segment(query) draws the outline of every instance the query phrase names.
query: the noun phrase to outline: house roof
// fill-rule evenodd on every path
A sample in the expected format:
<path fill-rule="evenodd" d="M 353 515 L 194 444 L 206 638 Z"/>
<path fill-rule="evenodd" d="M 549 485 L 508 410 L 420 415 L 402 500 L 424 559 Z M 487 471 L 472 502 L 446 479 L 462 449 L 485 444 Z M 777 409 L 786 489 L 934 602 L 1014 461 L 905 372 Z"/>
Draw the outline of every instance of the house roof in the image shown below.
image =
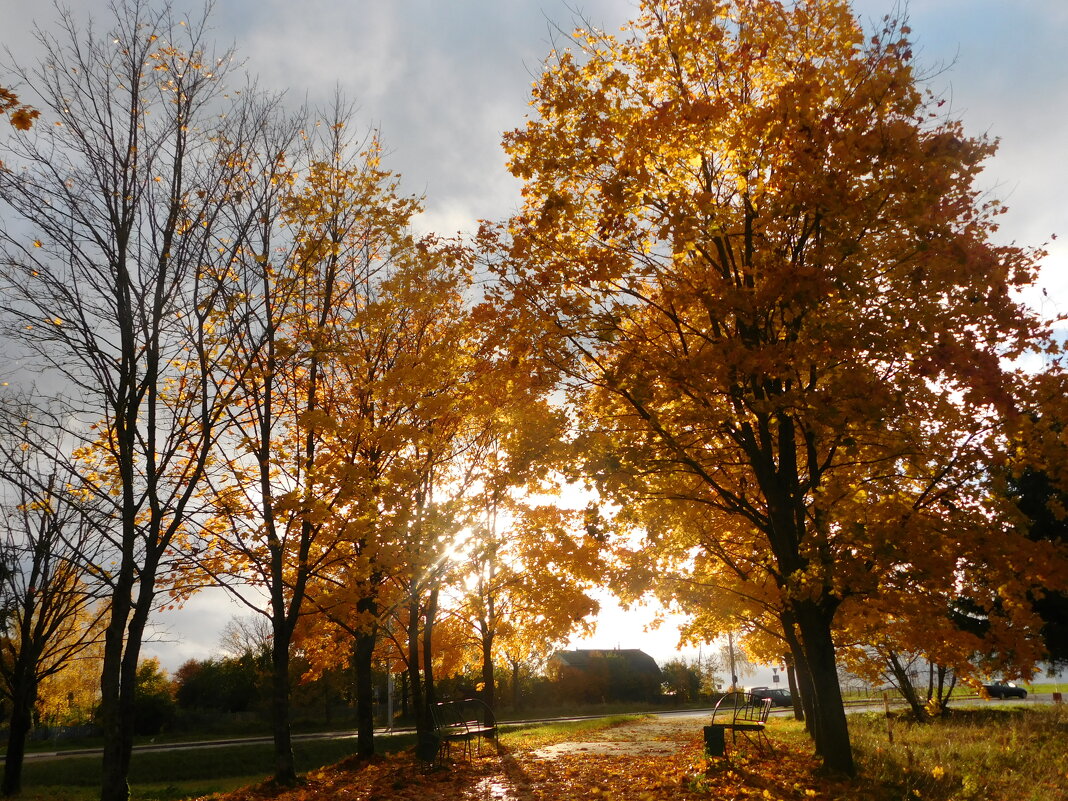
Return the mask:
<path fill-rule="evenodd" d="M 640 649 L 577 649 L 568 651 L 562 650 L 555 653 L 552 659 L 557 661 L 560 665 L 581 670 L 586 670 L 599 661 L 620 660 L 624 662 L 633 670 L 641 672 L 659 675 L 661 671 L 655 660 Z"/>

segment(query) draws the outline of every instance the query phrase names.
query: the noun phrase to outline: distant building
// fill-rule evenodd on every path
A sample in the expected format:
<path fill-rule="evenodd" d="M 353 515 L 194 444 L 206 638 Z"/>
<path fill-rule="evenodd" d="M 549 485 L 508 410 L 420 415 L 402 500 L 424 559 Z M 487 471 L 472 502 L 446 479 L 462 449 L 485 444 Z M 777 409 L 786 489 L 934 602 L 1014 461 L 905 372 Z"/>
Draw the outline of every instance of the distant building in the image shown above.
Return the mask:
<path fill-rule="evenodd" d="M 639 649 L 581 649 L 569 651 L 558 651 L 548 660 L 548 672 L 562 699 L 575 702 L 594 703 L 613 701 L 655 701 L 660 695 L 663 678 L 660 668 L 653 658 Z"/>

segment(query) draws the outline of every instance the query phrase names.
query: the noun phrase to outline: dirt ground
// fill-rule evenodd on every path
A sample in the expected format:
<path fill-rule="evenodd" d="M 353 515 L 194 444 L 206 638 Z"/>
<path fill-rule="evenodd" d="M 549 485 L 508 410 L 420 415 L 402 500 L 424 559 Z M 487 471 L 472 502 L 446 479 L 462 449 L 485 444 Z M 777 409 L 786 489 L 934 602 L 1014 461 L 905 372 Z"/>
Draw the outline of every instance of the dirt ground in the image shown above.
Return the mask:
<path fill-rule="evenodd" d="M 609 755 L 667 755 L 676 753 L 693 739 L 695 732 L 700 732 L 703 721 L 688 716 L 637 721 L 597 732 L 587 740 L 558 743 L 532 751 L 531 757 L 535 759 L 555 759 L 559 757 L 586 754 Z"/>

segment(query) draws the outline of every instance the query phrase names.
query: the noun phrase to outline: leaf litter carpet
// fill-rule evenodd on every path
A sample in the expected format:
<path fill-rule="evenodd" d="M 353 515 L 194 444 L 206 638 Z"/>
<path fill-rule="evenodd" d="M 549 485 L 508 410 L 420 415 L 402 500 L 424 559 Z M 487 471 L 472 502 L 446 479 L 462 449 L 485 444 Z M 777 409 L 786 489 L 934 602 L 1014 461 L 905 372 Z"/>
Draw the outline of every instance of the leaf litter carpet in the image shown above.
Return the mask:
<path fill-rule="evenodd" d="M 656 801 L 700 799 L 770 799 L 843 799 L 843 786 L 815 777 L 816 764 L 812 757 L 776 744 L 776 753 L 770 754 L 741 746 L 729 761 L 704 757 L 700 718 L 644 719 L 581 735 L 581 741 L 547 741 L 535 731 L 509 737 L 510 744 L 497 749 L 484 743 L 480 754 L 451 761 L 444 767 L 424 772 L 409 752 L 366 759 L 352 758 L 309 774 L 302 786 L 282 790 L 269 782 L 213 797 L 212 801 L 484 801 Z"/>

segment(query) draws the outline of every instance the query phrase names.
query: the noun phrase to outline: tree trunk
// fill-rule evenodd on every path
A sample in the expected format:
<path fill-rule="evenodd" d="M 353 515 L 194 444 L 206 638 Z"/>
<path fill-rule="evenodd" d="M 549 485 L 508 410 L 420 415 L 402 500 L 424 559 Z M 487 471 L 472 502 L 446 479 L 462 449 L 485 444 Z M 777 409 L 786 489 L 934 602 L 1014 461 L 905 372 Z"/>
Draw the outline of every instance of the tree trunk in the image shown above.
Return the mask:
<path fill-rule="evenodd" d="M 32 678 L 24 675 L 17 675 L 13 684 L 12 710 L 9 722 L 9 730 L 2 787 L 2 793 L 6 796 L 17 795 L 21 790 L 21 779 L 24 760 L 26 739 L 32 726 L 32 715 L 37 693 Z"/>
<path fill-rule="evenodd" d="M 514 711 L 518 711 L 520 707 L 520 664 L 517 660 L 512 663 L 512 705 Z"/>
<path fill-rule="evenodd" d="M 437 701 L 434 682 L 432 636 L 436 614 L 439 590 L 436 588 L 430 591 L 426 607 L 423 632 L 423 685 L 425 700 L 429 718 L 429 711 Z"/>
<path fill-rule="evenodd" d="M 932 700 L 932 691 L 937 693 L 933 698 L 937 704 L 939 712 L 944 711 L 948 704 L 949 699 L 956 683 L 956 673 L 952 676 L 947 689 L 946 684 L 946 680 L 949 672 L 949 668 L 943 665 L 931 668 L 937 677 L 937 686 L 935 689 L 932 681 L 928 691 L 928 700 Z"/>
<path fill-rule="evenodd" d="M 804 721 L 805 717 L 803 707 L 803 703 L 801 698 L 792 654 L 785 654 L 784 659 L 789 689 L 791 695 L 795 720 Z"/>
<path fill-rule="evenodd" d="M 780 616 L 785 638 L 790 648 L 792 656 L 792 664 L 796 678 L 799 694 L 800 706 L 795 701 L 795 717 L 804 721 L 806 730 L 816 744 L 816 754 L 822 756 L 815 735 L 815 714 L 812 707 L 814 696 L 811 677 L 805 653 L 797 634 L 794 615 L 790 612 L 784 610 Z"/>
<path fill-rule="evenodd" d="M 355 639 L 354 657 L 356 680 L 357 756 L 369 757 L 374 754 L 373 731 L 374 727 L 373 706 L 373 685 L 372 660 L 377 632 L 376 627 L 372 625 L 369 630 L 358 633 Z M 357 611 L 362 614 L 366 612 L 377 616 L 377 605 L 373 599 L 361 599 L 357 605 Z"/>
<path fill-rule="evenodd" d="M 890 651 L 887 657 L 888 665 L 903 696 L 910 707 L 914 718 L 919 722 L 926 721 L 926 712 L 924 706 L 920 701 L 906 668 L 900 661 L 896 652 Z"/>
<path fill-rule="evenodd" d="M 812 686 L 811 713 L 814 717 L 813 735 L 826 769 L 849 776 L 855 775 L 855 766 L 849 739 L 848 726 L 838 678 L 835 650 L 831 630 L 833 613 L 822 608 L 812 601 L 800 601 L 793 605 Z"/>
<path fill-rule="evenodd" d="M 99 719 L 103 737 L 101 801 L 128 801 L 129 789 L 123 764 L 124 736 L 120 703 L 120 682 L 121 664 L 118 657 L 109 654 L 110 648 L 106 646 L 104 663 L 101 676 L 102 694 L 99 710 Z"/>
<path fill-rule="evenodd" d="M 272 646 L 272 683 L 271 720 L 275 759 L 275 770 L 273 778 L 276 783 L 283 786 L 294 786 L 297 782 L 297 776 L 292 748 L 290 720 L 289 673 L 289 638 L 284 630 L 284 626 L 280 628 L 275 620 L 275 631 Z"/>
<path fill-rule="evenodd" d="M 409 689 L 412 707 L 415 719 L 417 735 L 425 735 L 432 730 L 428 707 L 424 702 L 420 675 L 419 640 L 419 605 L 417 599 L 413 598 L 409 600 L 408 645 L 409 652 L 408 665 Z"/>
<path fill-rule="evenodd" d="M 483 689 L 482 694 L 483 700 L 490 709 L 495 711 L 495 673 L 492 653 L 493 635 L 488 632 L 482 637 L 482 675 Z"/>
<path fill-rule="evenodd" d="M 137 665 L 147 613 L 132 603 L 133 591 L 133 569 L 124 557 L 125 564 L 120 568 L 120 579 L 112 595 L 112 612 L 105 634 L 105 644 L 101 678 L 100 720 L 103 737 L 101 776 L 101 801 L 128 801 L 130 795 L 128 775 L 133 742 L 134 704 Z M 145 605 L 152 605 L 153 587 L 145 584 L 155 572 L 155 564 L 146 563 L 139 595 Z"/>

